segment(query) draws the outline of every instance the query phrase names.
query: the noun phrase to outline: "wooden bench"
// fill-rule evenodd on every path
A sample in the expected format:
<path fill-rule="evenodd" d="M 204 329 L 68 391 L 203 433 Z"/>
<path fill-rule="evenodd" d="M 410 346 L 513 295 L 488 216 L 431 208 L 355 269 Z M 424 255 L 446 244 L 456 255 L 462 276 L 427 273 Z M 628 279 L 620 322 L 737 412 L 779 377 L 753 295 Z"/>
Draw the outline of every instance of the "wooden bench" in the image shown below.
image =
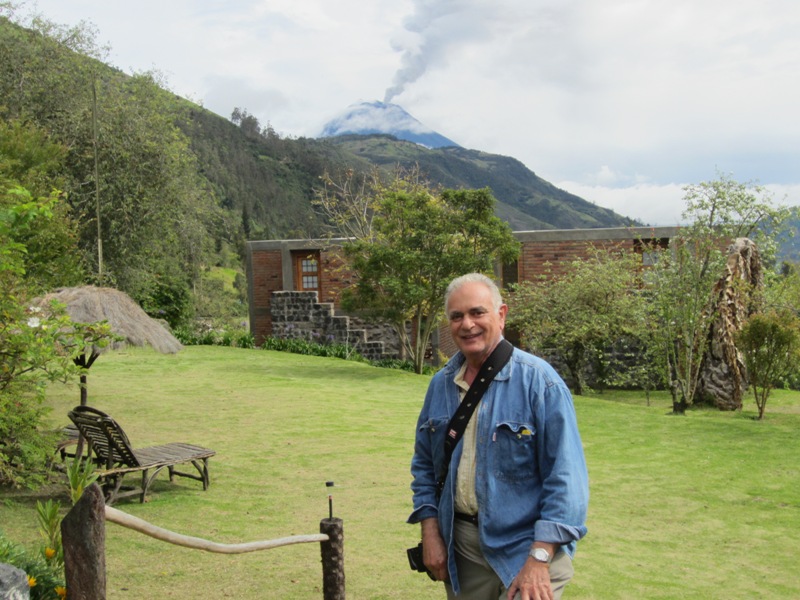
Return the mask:
<path fill-rule="evenodd" d="M 209 487 L 208 459 L 216 454 L 213 450 L 186 443 L 173 443 L 137 449 L 132 447 L 126 434 L 115 420 L 104 412 L 89 406 L 77 406 L 67 414 L 80 433 L 87 441 L 94 455 L 94 459 L 98 466 L 99 483 L 103 486 L 106 503 L 110 505 L 119 498 L 139 494 L 141 502 L 145 502 L 148 489 L 160 471 L 167 467 L 171 482 L 176 475 L 202 481 L 204 491 Z M 123 488 L 122 483 L 125 476 L 132 473 L 141 473 L 141 485 Z M 198 474 L 178 471 L 174 466 L 191 462 Z"/>

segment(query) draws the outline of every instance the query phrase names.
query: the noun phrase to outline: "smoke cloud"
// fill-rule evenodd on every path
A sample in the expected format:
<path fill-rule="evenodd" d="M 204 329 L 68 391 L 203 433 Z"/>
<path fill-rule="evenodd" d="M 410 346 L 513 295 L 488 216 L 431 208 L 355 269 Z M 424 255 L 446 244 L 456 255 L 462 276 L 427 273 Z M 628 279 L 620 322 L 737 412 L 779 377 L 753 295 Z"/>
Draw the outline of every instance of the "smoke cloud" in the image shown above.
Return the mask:
<path fill-rule="evenodd" d="M 462 0 L 417 0 L 414 4 L 414 12 L 404 20 L 402 34 L 392 41 L 393 49 L 402 53 L 401 66 L 395 74 L 392 85 L 385 92 L 384 102 L 389 103 L 395 97 L 404 92 L 407 86 L 418 80 L 432 66 L 440 62 L 446 57 L 448 49 L 455 44 L 458 36 L 464 33 L 463 28 L 458 27 L 459 22 L 463 22 L 457 15 L 470 11 L 470 3 Z"/>

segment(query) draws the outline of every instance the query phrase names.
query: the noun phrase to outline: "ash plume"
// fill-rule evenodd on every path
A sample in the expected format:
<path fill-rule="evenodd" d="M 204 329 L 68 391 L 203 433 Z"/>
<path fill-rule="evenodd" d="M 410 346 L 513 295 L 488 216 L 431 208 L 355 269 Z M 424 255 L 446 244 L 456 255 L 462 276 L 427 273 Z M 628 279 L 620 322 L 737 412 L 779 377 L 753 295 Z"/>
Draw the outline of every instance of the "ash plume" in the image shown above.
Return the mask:
<path fill-rule="evenodd" d="M 448 45 L 452 42 L 453 26 L 453 17 L 464 10 L 470 4 L 459 0 L 417 0 L 414 4 L 414 12 L 404 20 L 402 39 L 398 38 L 392 41 L 392 48 L 402 53 L 401 66 L 393 77 L 393 84 L 385 91 L 384 102 L 389 104 L 392 99 L 404 92 L 408 85 L 418 80 L 429 68 L 443 57 Z"/>

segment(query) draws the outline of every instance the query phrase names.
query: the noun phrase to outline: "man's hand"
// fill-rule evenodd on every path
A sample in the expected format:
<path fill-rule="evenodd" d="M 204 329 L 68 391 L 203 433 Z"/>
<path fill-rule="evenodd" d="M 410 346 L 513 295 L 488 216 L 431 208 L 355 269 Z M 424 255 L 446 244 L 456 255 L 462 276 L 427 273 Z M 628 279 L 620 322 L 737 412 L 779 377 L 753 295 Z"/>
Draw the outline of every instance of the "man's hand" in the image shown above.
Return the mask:
<path fill-rule="evenodd" d="M 425 565 L 438 581 L 446 581 L 449 579 L 447 571 L 447 552 L 444 540 L 441 536 L 436 518 L 430 518 L 422 521 L 421 525 L 422 531 L 423 557 L 423 562 Z"/>
<path fill-rule="evenodd" d="M 549 564 L 537 561 L 529 556 L 523 567 L 512 582 L 507 594 L 507 600 L 514 600 L 516 594 L 519 593 L 521 600 L 553 600 L 553 594 L 550 581 Z M 555 554 L 557 546 L 552 544 L 544 544 L 537 542 L 534 547 L 542 547 L 546 549 L 552 558 Z"/>

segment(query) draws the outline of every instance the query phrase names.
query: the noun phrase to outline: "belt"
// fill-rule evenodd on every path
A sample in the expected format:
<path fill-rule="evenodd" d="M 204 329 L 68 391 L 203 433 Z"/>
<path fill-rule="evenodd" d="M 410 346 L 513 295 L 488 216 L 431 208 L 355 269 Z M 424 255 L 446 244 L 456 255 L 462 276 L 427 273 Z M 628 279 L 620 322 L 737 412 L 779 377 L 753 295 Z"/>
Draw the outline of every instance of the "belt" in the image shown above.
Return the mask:
<path fill-rule="evenodd" d="M 464 513 L 459 512 L 455 512 L 453 516 L 457 519 L 471 523 L 476 526 L 478 526 L 478 515 L 472 515 Z"/>

